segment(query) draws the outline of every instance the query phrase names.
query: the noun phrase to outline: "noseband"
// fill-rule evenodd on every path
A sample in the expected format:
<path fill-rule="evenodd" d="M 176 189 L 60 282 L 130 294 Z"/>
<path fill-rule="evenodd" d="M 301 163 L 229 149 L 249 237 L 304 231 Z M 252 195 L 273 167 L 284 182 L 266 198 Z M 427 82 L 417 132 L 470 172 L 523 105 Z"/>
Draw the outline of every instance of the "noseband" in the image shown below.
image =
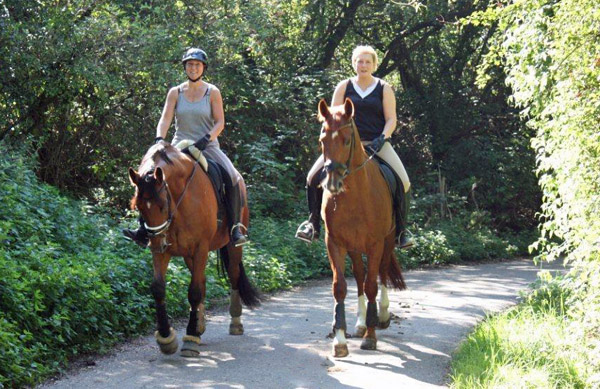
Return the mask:
<path fill-rule="evenodd" d="M 358 132 L 353 118 L 351 118 L 350 122 L 340 127 L 335 131 L 339 131 L 348 127 L 352 127 L 352 134 L 350 146 L 350 151 L 346 163 L 343 163 L 335 161 L 329 161 L 323 166 L 327 174 L 331 173 L 335 171 L 342 171 L 341 180 L 342 180 L 355 171 L 359 170 L 365 166 L 367 162 L 373 158 L 374 154 L 370 156 L 360 165 L 354 169 L 350 170 L 350 164 L 354 155 L 355 144 L 356 142 L 356 137 L 355 133 Z"/>
<path fill-rule="evenodd" d="M 192 172 L 186 182 L 186 184 L 182 193 L 177 201 L 173 210 L 171 208 L 171 199 L 172 201 L 171 191 L 166 180 L 163 180 L 163 184 L 157 192 L 159 194 L 164 190 L 166 190 L 167 204 L 167 212 L 168 216 L 165 222 L 157 226 L 150 226 L 144 222 L 145 227 L 147 230 L 148 237 L 151 238 L 162 236 L 163 238 L 160 249 L 151 251 L 163 254 L 169 245 L 166 240 L 166 233 L 172 222 L 175 214 L 186 193 L 187 190 L 196 172 L 197 165 L 195 162 Z"/>

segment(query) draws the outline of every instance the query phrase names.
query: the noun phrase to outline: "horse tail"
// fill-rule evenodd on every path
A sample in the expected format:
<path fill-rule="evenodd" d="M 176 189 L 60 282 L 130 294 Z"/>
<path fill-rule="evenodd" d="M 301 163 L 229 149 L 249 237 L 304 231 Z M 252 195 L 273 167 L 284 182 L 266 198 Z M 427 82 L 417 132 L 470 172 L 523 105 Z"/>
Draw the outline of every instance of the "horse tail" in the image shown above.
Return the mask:
<path fill-rule="evenodd" d="M 239 274 L 237 286 L 242 301 L 247 307 L 252 308 L 259 307 L 261 298 L 259 293 L 252 284 L 246 274 L 242 261 L 240 259 L 239 264 Z M 230 259 L 228 246 L 223 246 L 219 251 L 222 264 L 225 269 L 229 268 Z"/>
<path fill-rule="evenodd" d="M 403 290 L 407 288 L 406 284 L 403 277 L 401 267 L 396 258 L 393 246 L 383 255 L 382 262 L 380 268 L 380 278 L 381 282 L 385 285 L 399 290 Z"/>

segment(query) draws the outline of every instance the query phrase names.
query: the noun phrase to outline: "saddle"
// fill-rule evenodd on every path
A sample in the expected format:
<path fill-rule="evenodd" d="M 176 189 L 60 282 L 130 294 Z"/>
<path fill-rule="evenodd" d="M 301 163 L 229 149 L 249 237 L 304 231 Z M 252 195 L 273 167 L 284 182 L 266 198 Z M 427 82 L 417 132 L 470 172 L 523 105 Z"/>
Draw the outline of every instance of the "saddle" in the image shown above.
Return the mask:
<path fill-rule="evenodd" d="M 388 163 L 376 155 L 375 154 L 374 159 L 378 164 L 381 172 L 389 188 L 392 199 L 393 217 L 395 218 L 396 226 L 396 237 L 397 239 L 402 229 L 400 225 L 401 217 L 401 207 L 400 196 L 404 196 L 404 188 L 401 180 Z"/>
<path fill-rule="evenodd" d="M 189 140 L 183 140 L 174 146 L 180 150 L 188 148 L 189 153 L 197 162 L 209 177 L 215 191 L 218 205 L 218 219 L 222 221 L 221 215 L 224 211 L 223 207 L 225 202 L 224 196 L 225 192 L 224 187 L 225 184 L 224 177 L 227 174 L 221 166 L 211 159 L 206 158 L 203 154 L 202 151 L 193 146 L 193 142 Z"/>

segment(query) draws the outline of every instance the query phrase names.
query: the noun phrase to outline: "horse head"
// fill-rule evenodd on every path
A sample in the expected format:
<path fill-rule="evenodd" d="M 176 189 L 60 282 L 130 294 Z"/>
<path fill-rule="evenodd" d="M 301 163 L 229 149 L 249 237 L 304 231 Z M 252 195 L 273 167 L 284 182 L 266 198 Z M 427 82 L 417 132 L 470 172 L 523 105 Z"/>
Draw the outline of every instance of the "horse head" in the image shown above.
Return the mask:
<path fill-rule="evenodd" d="M 324 168 L 326 173 L 326 177 L 323 186 L 325 189 L 334 194 L 344 191 L 343 180 L 352 172 L 353 160 L 356 154 L 357 157 L 356 149 L 361 144 L 359 138 L 357 141 L 358 134 L 353 120 L 354 110 L 353 104 L 348 97 L 342 105 L 329 108 L 324 99 L 319 102 L 318 109 L 318 115 L 319 121 L 323 123 L 319 140 L 320 142 L 325 163 Z"/>
<path fill-rule="evenodd" d="M 163 234 L 168 228 L 171 222 L 173 215 L 171 208 L 171 192 L 166 180 L 168 167 L 173 164 L 173 158 L 172 154 L 177 152 L 174 148 L 166 144 L 157 144 L 149 149 L 143 159 L 137 171 L 130 167 L 128 170 L 130 182 L 137 188 L 134 196 L 131 200 L 131 208 L 139 210 L 145 222 L 151 237 Z"/>

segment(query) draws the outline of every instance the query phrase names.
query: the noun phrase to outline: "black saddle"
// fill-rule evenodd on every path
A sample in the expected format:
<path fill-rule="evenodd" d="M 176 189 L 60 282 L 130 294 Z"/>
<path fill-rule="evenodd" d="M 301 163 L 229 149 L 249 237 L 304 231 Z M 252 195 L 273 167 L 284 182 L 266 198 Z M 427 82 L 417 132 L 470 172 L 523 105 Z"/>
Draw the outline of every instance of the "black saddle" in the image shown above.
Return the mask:
<path fill-rule="evenodd" d="M 224 194 L 225 196 L 225 182 L 224 180 L 227 174 L 225 170 L 218 164 L 212 159 L 206 158 L 208 168 L 207 173 L 213 186 L 217 200 L 218 209 L 217 214 L 218 224 L 219 226 L 224 218 L 225 211 L 224 207 L 225 201 Z"/>
<path fill-rule="evenodd" d="M 381 172 L 388 185 L 392 199 L 393 216 L 396 222 L 396 236 L 397 238 L 401 230 L 400 222 L 401 218 L 401 207 L 400 196 L 404 195 L 404 190 L 402 182 L 399 177 L 394 171 L 389 164 L 375 154 L 374 159 L 378 164 Z"/>

